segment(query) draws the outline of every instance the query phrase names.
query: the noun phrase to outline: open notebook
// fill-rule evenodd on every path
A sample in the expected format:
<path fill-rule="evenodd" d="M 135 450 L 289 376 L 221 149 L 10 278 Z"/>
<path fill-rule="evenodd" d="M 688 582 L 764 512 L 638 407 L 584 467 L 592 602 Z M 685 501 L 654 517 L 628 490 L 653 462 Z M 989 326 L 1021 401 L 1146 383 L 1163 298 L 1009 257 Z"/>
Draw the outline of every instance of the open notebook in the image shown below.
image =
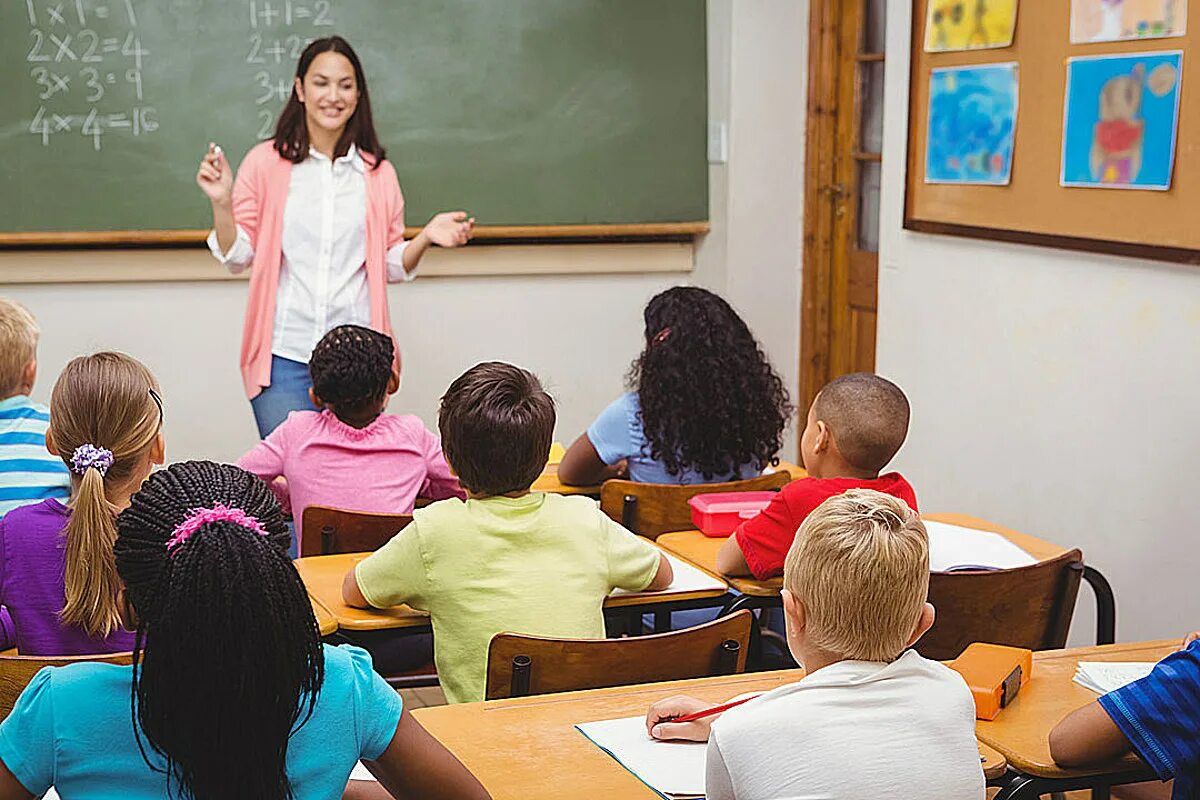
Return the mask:
<path fill-rule="evenodd" d="M 1080 661 L 1077 666 L 1074 682 L 1098 694 L 1105 694 L 1147 676 L 1155 666 L 1155 662 L 1088 662 Z"/>
<path fill-rule="evenodd" d="M 579 724 L 575 726 L 581 733 L 616 760 L 647 786 L 669 800 L 687 800 L 704 797 L 706 743 L 666 742 L 653 739 L 646 733 L 645 716 L 638 716 Z"/>
<path fill-rule="evenodd" d="M 1008 569 L 1036 564 L 1036 560 L 1022 549 L 999 534 L 935 521 L 924 520 L 929 539 L 930 561 L 930 571 L 935 572 L 974 569 Z"/>
<path fill-rule="evenodd" d="M 725 590 L 728 585 L 714 577 L 668 553 L 664 553 L 673 568 L 673 581 L 666 591 L 677 592 L 715 590 Z M 611 591 L 610 596 L 634 594 L 644 594 L 640 592 L 632 592 L 618 588 Z"/>

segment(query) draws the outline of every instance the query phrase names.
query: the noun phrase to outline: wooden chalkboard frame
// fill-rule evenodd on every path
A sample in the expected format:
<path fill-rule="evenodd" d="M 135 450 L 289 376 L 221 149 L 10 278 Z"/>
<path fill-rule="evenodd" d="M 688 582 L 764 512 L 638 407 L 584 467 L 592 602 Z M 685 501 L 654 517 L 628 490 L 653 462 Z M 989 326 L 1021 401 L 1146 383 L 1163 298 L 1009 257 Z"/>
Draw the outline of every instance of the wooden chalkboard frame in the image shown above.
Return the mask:
<path fill-rule="evenodd" d="M 929 56 L 956 54 L 924 53 L 924 33 L 928 0 L 912 0 L 912 15 L 908 96 L 909 115 L 906 150 L 907 161 L 903 224 L 905 229 L 917 232 L 988 240 L 1130 257 L 1200 266 L 1200 247 L 1180 247 L 1065 233 L 1051 233 L 967 224 L 922 213 L 916 191 L 924 180 L 924 151 L 917 148 L 926 138 L 917 134 L 927 126 L 927 105 L 919 102 L 928 96 L 919 89 L 927 82 L 933 66 L 955 66 L 975 60 L 941 64 L 931 63 Z M 1185 49 L 1185 73 L 1191 71 L 1200 53 L 1187 53 L 1194 23 L 1187 37 L 1073 46 L 1072 55 L 1125 54 L 1134 44 L 1145 50 Z M 1025 0 L 1018 5 L 1017 38 L 1024 31 L 1037 26 L 1035 14 L 1049 11 L 1070 13 L 1068 2 L 1042 3 Z M 1181 132 L 1176 141 L 1177 153 L 1171 193 L 1177 188 L 1182 157 L 1184 121 L 1181 108 Z M 1020 61 L 1011 48 L 999 48 L 980 52 L 990 54 L 989 62 Z M 1026 92 L 1032 89 L 1029 74 L 1022 73 L 1022 107 Z M 1017 137 L 1029 133 L 1029 122 L 1019 118 Z M 998 188 L 989 186 L 962 186 L 959 191 L 989 191 Z M 1194 79 L 1182 89 L 1189 94 L 1200 90 Z M 1013 181 L 1021 180 L 1015 153 Z M 1054 81 L 1065 83 L 1065 66 L 1063 74 L 1054 76 Z M 1061 139 L 1055 137 L 1053 147 L 1061 147 Z M 1123 191 L 1087 189 L 1078 191 Z"/>
<path fill-rule="evenodd" d="M 495 244 L 557 243 L 589 242 L 672 241 L 690 240 L 709 231 L 711 225 L 706 220 L 685 222 L 620 224 L 528 226 L 478 226 L 473 241 L 484 241 Z M 0 232 L 0 248 L 9 248 L 141 246 L 150 247 L 173 246 L 202 246 L 208 233 L 207 229 L 164 230 L 25 232 Z M 421 227 L 407 227 L 405 238 L 412 238 L 420 232 Z"/>

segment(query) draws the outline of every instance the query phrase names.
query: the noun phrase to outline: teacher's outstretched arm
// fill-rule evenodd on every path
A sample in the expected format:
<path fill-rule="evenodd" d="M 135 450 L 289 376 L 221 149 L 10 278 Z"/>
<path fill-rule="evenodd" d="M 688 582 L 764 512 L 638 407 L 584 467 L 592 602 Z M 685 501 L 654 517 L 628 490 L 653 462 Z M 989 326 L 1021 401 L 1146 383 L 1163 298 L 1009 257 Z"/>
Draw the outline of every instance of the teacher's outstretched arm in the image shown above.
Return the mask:
<path fill-rule="evenodd" d="M 232 203 L 233 172 L 222 150 L 211 142 L 201 162 L 196 178 L 198 184 L 212 204 L 213 218 L 213 226 L 220 250 L 224 253 L 229 251 L 236 241 L 236 224 L 234 219 Z"/>
<path fill-rule="evenodd" d="M 402 255 L 404 270 L 409 273 L 413 272 L 427 249 L 432 245 L 448 248 L 458 247 L 467 243 L 473 234 L 475 219 L 462 211 L 440 213 L 431 218 L 418 235 L 409 242 Z"/>

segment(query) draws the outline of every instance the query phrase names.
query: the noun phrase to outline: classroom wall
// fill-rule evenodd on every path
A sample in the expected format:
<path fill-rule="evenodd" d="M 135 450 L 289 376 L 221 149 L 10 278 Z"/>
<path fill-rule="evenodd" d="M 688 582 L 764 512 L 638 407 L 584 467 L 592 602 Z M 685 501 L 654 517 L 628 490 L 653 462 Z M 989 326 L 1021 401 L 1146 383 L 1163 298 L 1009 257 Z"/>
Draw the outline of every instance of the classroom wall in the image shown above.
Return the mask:
<path fill-rule="evenodd" d="M 711 232 L 695 247 L 695 271 L 671 274 L 480 276 L 426 277 L 391 289 L 392 318 L 405 355 L 405 383 L 391 410 L 414 412 L 434 426 L 438 397 L 452 378 L 480 359 L 506 359 L 538 371 L 559 401 L 558 439 L 571 441 L 621 389 L 624 372 L 640 346 L 642 305 L 657 291 L 678 283 L 696 283 L 725 294 L 746 317 L 790 388 L 798 385 L 798 329 L 806 27 L 806 3 L 789 0 L 738 1 L 709 0 L 710 118 L 729 125 L 729 163 L 710 166 Z M 0 292 L 26 303 L 39 318 L 44 332 L 41 350 L 42 377 L 35 393 L 44 400 L 56 374 L 71 356 L 103 348 L 120 348 L 141 357 L 158 375 L 164 387 L 169 458 L 234 459 L 256 439 L 250 410 L 241 392 L 237 358 L 246 288 L 242 280 L 83 283 L 3 284 L 5 268 L 29 265 L 32 254 L 0 251 Z M 204 269 L 221 270 L 203 251 L 70 251 L 37 255 L 39 272 L 62 276 L 104 262 L 159 276 L 174 269 L 190 275 Z M 571 246 L 546 245 L 521 251 L 539 271 L 572 265 L 584 251 Z M 468 249 L 454 256 L 485 271 L 495 266 L 495 248 Z M 629 261 L 628 245 L 604 245 L 615 262 Z M 794 459 L 794 430 L 783 455 Z"/>
<path fill-rule="evenodd" d="M 1190 506 L 1200 454 L 1195 402 L 1200 386 L 1200 268 L 913 233 L 902 229 L 911 2 L 890 0 L 889 16 L 877 366 L 906 390 L 913 404 L 913 429 L 896 463 L 914 482 L 924 510 L 968 512 L 1063 545 L 1077 546 L 1112 582 L 1117 594 L 1119 640 L 1173 637 L 1200 625 L 1200 595 L 1194 589 L 1196 525 Z M 1083 645 L 1094 635 L 1091 594 L 1083 588 L 1071 642 Z"/>

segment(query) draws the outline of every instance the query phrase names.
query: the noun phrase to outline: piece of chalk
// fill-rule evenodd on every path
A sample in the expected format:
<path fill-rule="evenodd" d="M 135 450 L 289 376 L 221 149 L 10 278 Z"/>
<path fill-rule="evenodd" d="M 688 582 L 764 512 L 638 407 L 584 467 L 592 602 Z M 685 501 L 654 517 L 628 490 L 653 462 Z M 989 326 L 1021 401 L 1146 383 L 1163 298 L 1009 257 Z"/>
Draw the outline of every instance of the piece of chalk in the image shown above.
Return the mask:
<path fill-rule="evenodd" d="M 218 145 L 214 145 L 214 156 L 219 158 L 223 152 L 221 147 Z"/>

